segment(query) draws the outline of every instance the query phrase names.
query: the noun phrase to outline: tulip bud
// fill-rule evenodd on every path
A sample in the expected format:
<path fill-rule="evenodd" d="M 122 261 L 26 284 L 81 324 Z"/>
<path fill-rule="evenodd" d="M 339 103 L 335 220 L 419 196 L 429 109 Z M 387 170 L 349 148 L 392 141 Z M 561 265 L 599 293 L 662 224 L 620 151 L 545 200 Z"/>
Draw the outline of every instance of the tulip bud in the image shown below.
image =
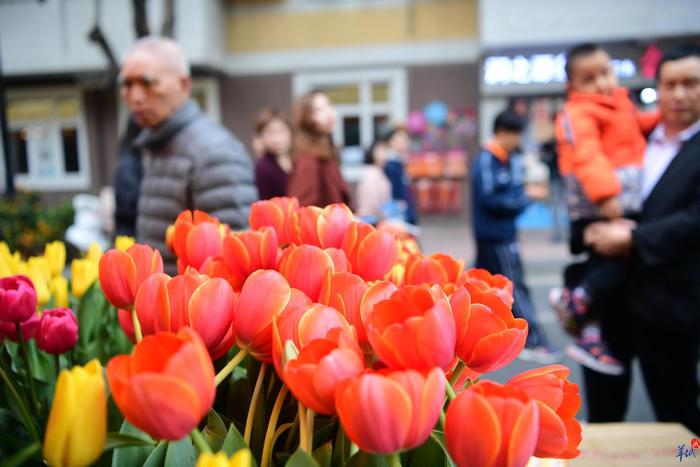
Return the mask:
<path fill-rule="evenodd" d="M 53 467 L 72 466 L 86 466 L 92 464 L 102 453 L 106 436 L 107 407 L 104 382 L 100 363 L 95 358 L 83 367 L 77 366 L 69 370 L 63 370 L 58 378 L 45 434 L 43 454 L 48 464 Z"/>
<path fill-rule="evenodd" d="M 83 296 L 98 277 L 98 264 L 88 259 L 74 259 L 71 265 L 71 280 L 72 292 L 75 297 L 80 298 Z"/>
<path fill-rule="evenodd" d="M 115 240 L 115 249 L 125 252 L 129 248 L 135 244 L 135 238 L 128 236 L 117 236 Z"/>
<path fill-rule="evenodd" d="M 215 454 L 207 453 L 202 453 L 198 459 L 195 467 L 252 467 L 253 465 L 252 455 L 250 450 L 246 448 L 235 451 L 233 456 L 229 459 L 225 453 L 221 452 Z"/>
<path fill-rule="evenodd" d="M 26 276 L 13 276 L 0 279 L 0 321 L 4 321 L 13 323 L 20 323 L 27 320 L 36 312 L 37 304 L 37 294 L 33 284 Z"/>
<path fill-rule="evenodd" d="M 66 307 L 69 305 L 68 292 L 68 284 L 66 278 L 60 275 L 52 278 L 49 287 L 54 299 L 54 305 L 57 307 Z"/>
<path fill-rule="evenodd" d="M 58 240 L 47 244 L 46 243 L 44 255 L 48 262 L 50 272 L 52 276 L 57 276 L 62 274 L 65 267 L 66 257 L 66 248 L 64 243 Z"/>
<path fill-rule="evenodd" d="M 103 250 L 99 243 L 93 241 L 89 246 L 87 253 L 85 258 L 96 263 L 100 260 L 103 254 Z"/>
<path fill-rule="evenodd" d="M 56 309 L 45 310 L 42 314 L 39 331 L 36 336 L 37 345 L 42 351 L 56 355 L 64 353 L 73 348 L 77 342 L 78 338 L 78 324 L 75 316 L 71 310 L 67 308 L 54 308 Z"/>

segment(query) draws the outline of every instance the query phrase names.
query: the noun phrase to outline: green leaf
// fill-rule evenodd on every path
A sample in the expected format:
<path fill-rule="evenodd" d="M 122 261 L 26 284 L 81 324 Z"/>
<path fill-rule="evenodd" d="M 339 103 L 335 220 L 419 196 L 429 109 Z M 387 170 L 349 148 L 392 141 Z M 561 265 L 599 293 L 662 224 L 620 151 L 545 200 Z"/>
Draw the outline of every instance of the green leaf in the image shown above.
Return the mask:
<path fill-rule="evenodd" d="M 410 456 L 409 467 L 438 466 L 448 466 L 448 458 L 446 453 L 435 438 L 429 437 L 425 443 L 409 453 Z"/>
<path fill-rule="evenodd" d="M 143 467 L 163 467 L 169 443 L 166 441 L 161 441 L 153 451 L 149 455 L 143 465 Z"/>
<path fill-rule="evenodd" d="M 332 463 L 333 467 L 343 467 L 347 460 L 349 454 L 349 450 L 350 444 L 348 439 L 343 428 L 339 425 L 336 435 L 333 452 Z"/>
<path fill-rule="evenodd" d="M 40 452 L 41 448 L 41 444 L 37 442 L 25 447 L 11 456 L 7 458 L 1 463 L 0 462 L 0 467 L 18 467 L 23 465 L 33 457 Z"/>
<path fill-rule="evenodd" d="M 145 462 L 149 455 L 155 448 L 155 442 L 145 433 L 132 426 L 126 421 L 124 421 L 119 432 L 120 436 L 129 436 L 144 443 L 149 443 L 146 445 L 132 445 L 132 447 L 115 447 L 112 459 L 112 467 L 127 467 L 141 465 Z M 108 433 L 108 443 L 109 439 L 111 433 Z M 109 449 L 105 446 L 105 450 Z"/>
<path fill-rule="evenodd" d="M 370 454 L 363 451 L 359 451 L 353 455 L 345 465 L 345 467 L 389 467 L 389 464 L 385 456 L 382 456 Z"/>
<path fill-rule="evenodd" d="M 322 467 L 331 467 L 332 456 L 333 452 L 332 444 L 331 442 L 327 442 L 313 451 L 313 457 L 318 463 Z"/>
<path fill-rule="evenodd" d="M 203 435 L 214 452 L 216 452 L 220 450 L 227 435 L 225 424 L 217 412 L 212 409 L 209 411 L 207 419 L 207 425 L 203 431 Z"/>
<path fill-rule="evenodd" d="M 447 461 L 447 466 L 454 467 L 455 465 L 451 458 L 447 449 L 443 431 L 435 429 L 431 434 L 430 437 L 432 439 L 438 444 L 443 451 L 446 457 Z"/>
<path fill-rule="evenodd" d="M 285 465 L 285 467 L 320 467 L 317 461 L 310 455 L 306 452 L 300 449 L 297 450 L 289 459 Z"/>
<path fill-rule="evenodd" d="M 241 449 L 248 447 L 243 437 L 237 429 L 233 423 L 232 423 L 221 447 L 221 450 L 225 452 L 229 456 Z"/>
<path fill-rule="evenodd" d="M 104 449 L 106 450 L 136 446 L 155 446 L 155 442 L 151 440 L 146 440 L 140 437 L 120 433 L 108 432 L 107 435 Z"/>
<path fill-rule="evenodd" d="M 165 459 L 165 467 L 192 467 L 195 463 L 197 458 L 197 454 L 189 436 L 188 435 L 176 442 L 169 443 Z"/>

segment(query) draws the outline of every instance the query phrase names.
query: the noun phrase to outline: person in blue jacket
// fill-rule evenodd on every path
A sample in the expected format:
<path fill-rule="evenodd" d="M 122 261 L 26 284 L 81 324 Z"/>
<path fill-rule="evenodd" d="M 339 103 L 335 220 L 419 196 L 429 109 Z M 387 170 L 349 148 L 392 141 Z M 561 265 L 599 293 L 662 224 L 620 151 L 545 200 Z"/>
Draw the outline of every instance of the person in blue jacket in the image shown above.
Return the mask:
<path fill-rule="evenodd" d="M 395 126 L 386 137 L 389 144 L 389 151 L 387 160 L 384 166 L 385 173 L 391 184 L 392 190 L 392 199 L 400 204 L 405 214 L 405 221 L 414 225 L 418 225 L 418 215 L 417 211 L 410 188 L 410 182 L 405 171 L 405 162 L 410 150 L 410 137 L 407 129 L 402 126 Z"/>
<path fill-rule="evenodd" d="M 526 319 L 529 327 L 527 343 L 519 358 L 544 364 L 551 364 L 561 359 L 561 353 L 549 344 L 537 317 L 524 277 L 517 238 L 516 219 L 535 198 L 543 198 L 547 195 L 542 187 L 533 186 L 525 187 L 523 158 L 518 149 L 521 143 L 525 122 L 518 114 L 508 110 L 497 115 L 494 124 L 494 138 L 485 144 L 473 162 L 471 180 L 473 189 L 472 202 L 473 225 L 477 247 L 476 267 L 486 269 L 492 273 L 505 275 L 513 282 L 514 290 L 513 312 L 515 316 Z"/>

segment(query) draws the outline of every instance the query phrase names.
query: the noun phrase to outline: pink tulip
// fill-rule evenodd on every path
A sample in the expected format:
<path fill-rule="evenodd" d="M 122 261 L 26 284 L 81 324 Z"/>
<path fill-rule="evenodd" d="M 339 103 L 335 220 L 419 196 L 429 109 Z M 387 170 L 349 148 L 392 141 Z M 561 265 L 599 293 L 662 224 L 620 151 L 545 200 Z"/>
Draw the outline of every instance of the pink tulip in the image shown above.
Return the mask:
<path fill-rule="evenodd" d="M 19 275 L 0 279 L 0 321 L 15 323 L 21 323 L 28 320 L 32 315 L 36 313 L 37 305 L 37 294 L 34 286 L 30 279 L 24 276 Z"/>
<path fill-rule="evenodd" d="M 36 335 L 37 346 L 43 351 L 51 354 L 58 355 L 66 352 L 72 349 L 78 341 L 78 322 L 73 312 L 67 308 L 56 308 L 43 311 L 40 322 L 39 330 Z"/>

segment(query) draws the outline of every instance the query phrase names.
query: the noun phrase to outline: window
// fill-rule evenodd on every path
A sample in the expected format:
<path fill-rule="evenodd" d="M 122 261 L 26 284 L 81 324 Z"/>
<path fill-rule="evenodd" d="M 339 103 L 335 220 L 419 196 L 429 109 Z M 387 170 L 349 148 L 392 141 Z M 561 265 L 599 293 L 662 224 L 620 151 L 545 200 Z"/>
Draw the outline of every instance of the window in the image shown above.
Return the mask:
<path fill-rule="evenodd" d="M 407 113 L 406 109 L 407 105 L 406 76 L 404 70 L 365 70 L 337 73 L 307 74 L 294 76 L 294 95 L 300 95 L 313 90 L 320 90 L 328 95 L 338 113 L 338 117 L 334 134 L 334 142 L 342 148 L 343 173 L 349 181 L 354 181 L 359 175 L 359 170 L 363 161 L 363 151 L 370 146 L 374 139 L 391 124 L 405 120 Z"/>
<path fill-rule="evenodd" d="M 88 188 L 90 183 L 89 168 L 85 130 L 81 109 L 82 105 L 77 92 L 71 91 L 39 91 L 31 93 L 18 93 L 9 95 L 7 112 L 10 131 L 10 153 L 15 171 L 15 177 L 18 187 L 31 190 L 46 191 L 78 190 Z"/>

